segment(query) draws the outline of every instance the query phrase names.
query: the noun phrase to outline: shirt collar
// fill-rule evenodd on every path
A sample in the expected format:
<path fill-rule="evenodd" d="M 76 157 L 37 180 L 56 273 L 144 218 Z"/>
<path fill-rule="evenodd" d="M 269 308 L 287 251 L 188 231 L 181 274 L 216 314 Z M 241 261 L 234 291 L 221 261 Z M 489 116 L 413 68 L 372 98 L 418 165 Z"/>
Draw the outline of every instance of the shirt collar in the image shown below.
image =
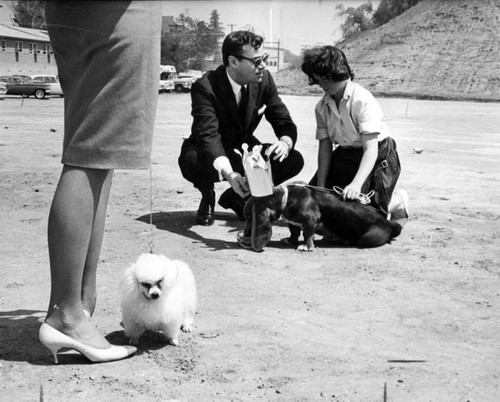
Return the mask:
<path fill-rule="evenodd" d="M 242 87 L 243 86 L 237 83 L 231 78 L 226 69 L 226 74 L 233 91 L 236 98 L 237 100 L 238 98 Z"/>
<path fill-rule="evenodd" d="M 351 79 L 350 78 L 347 82 L 342 99 L 343 100 L 349 100 L 351 96 L 352 96 L 354 91 L 355 85 Z M 329 94 L 325 93 L 322 99 L 323 102 L 327 104 L 330 103 L 335 103 L 333 99 Z"/>
<path fill-rule="evenodd" d="M 353 94 L 355 85 L 351 79 L 349 79 L 346 86 L 344 93 L 343 98 L 344 99 L 348 100 Z"/>

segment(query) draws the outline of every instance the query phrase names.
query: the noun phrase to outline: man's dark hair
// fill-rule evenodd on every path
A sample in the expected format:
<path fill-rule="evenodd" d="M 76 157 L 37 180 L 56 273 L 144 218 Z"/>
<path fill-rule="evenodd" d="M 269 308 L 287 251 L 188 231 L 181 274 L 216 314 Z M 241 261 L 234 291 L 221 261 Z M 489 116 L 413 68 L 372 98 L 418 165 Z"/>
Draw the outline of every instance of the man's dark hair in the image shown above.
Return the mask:
<path fill-rule="evenodd" d="M 343 81 L 347 79 L 354 79 L 354 74 L 349 65 L 346 57 L 342 50 L 332 46 L 318 46 L 305 51 L 303 57 L 303 61 L 301 66 L 302 70 L 309 78 L 309 84 L 311 85 L 318 84 L 313 75 L 329 79 L 335 82 Z"/>
<path fill-rule="evenodd" d="M 260 48 L 263 42 L 263 37 L 254 33 L 254 32 L 247 30 L 240 30 L 229 33 L 224 40 L 222 47 L 223 64 L 226 66 L 230 64 L 228 59 L 231 55 L 236 57 L 243 54 L 243 46 L 249 44 L 256 50 Z"/>

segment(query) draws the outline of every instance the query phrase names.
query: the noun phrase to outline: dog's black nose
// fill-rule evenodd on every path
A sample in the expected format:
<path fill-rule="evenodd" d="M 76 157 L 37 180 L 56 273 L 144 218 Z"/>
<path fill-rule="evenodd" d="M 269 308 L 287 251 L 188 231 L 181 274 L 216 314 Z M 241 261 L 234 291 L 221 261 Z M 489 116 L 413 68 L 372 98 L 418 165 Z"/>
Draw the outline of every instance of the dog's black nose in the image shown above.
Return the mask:
<path fill-rule="evenodd" d="M 152 299 L 157 299 L 159 296 L 159 294 L 155 293 L 154 293 L 151 295 Z"/>

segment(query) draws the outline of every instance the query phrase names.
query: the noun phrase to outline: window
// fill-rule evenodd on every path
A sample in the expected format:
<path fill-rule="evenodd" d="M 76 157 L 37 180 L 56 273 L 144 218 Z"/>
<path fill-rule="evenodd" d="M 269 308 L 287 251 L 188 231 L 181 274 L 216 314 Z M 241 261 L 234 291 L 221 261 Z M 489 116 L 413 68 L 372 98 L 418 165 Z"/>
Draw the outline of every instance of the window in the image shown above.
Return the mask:
<path fill-rule="evenodd" d="M 16 41 L 15 43 L 15 47 L 16 53 L 18 52 L 22 52 L 23 46 L 23 42 L 20 42 Z"/>
<path fill-rule="evenodd" d="M 6 40 L 2 40 L 1 43 L 1 49 L 2 51 L 6 51 Z"/>
<path fill-rule="evenodd" d="M 29 43 L 29 47 L 28 45 L 29 49 L 29 52 L 32 53 L 33 53 L 33 48 L 34 44 L 33 43 Z"/>

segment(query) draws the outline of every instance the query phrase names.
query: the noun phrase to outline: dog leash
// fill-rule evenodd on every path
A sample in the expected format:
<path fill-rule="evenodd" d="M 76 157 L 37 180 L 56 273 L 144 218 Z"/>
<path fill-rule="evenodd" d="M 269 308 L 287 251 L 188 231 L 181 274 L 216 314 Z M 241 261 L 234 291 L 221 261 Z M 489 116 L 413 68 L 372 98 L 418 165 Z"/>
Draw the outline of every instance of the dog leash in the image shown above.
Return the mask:
<path fill-rule="evenodd" d="M 371 203 L 371 199 L 376 191 L 372 190 L 367 194 L 360 193 L 357 199 L 361 204 L 366 205 L 367 205 Z M 345 190 L 338 186 L 333 186 L 333 191 L 337 193 L 338 195 L 342 195 L 344 191 Z"/>
<path fill-rule="evenodd" d="M 336 194 L 341 196 L 342 195 L 344 191 L 341 187 L 337 186 L 333 186 L 333 188 L 331 189 L 311 185 L 304 183 L 291 183 L 289 184 L 311 188 L 322 192 L 331 193 L 336 193 Z M 355 200 L 357 201 L 364 205 L 367 205 L 371 203 L 371 199 L 376 191 L 372 190 L 370 192 L 366 194 L 360 193 L 357 199 Z"/>
<path fill-rule="evenodd" d="M 149 246 L 149 250 L 150 254 L 154 254 L 154 250 L 153 231 L 153 183 L 152 166 L 152 162 L 150 162 L 149 170 L 150 192 L 150 217 L 149 221 L 150 225 L 150 238 L 148 246 Z"/>

